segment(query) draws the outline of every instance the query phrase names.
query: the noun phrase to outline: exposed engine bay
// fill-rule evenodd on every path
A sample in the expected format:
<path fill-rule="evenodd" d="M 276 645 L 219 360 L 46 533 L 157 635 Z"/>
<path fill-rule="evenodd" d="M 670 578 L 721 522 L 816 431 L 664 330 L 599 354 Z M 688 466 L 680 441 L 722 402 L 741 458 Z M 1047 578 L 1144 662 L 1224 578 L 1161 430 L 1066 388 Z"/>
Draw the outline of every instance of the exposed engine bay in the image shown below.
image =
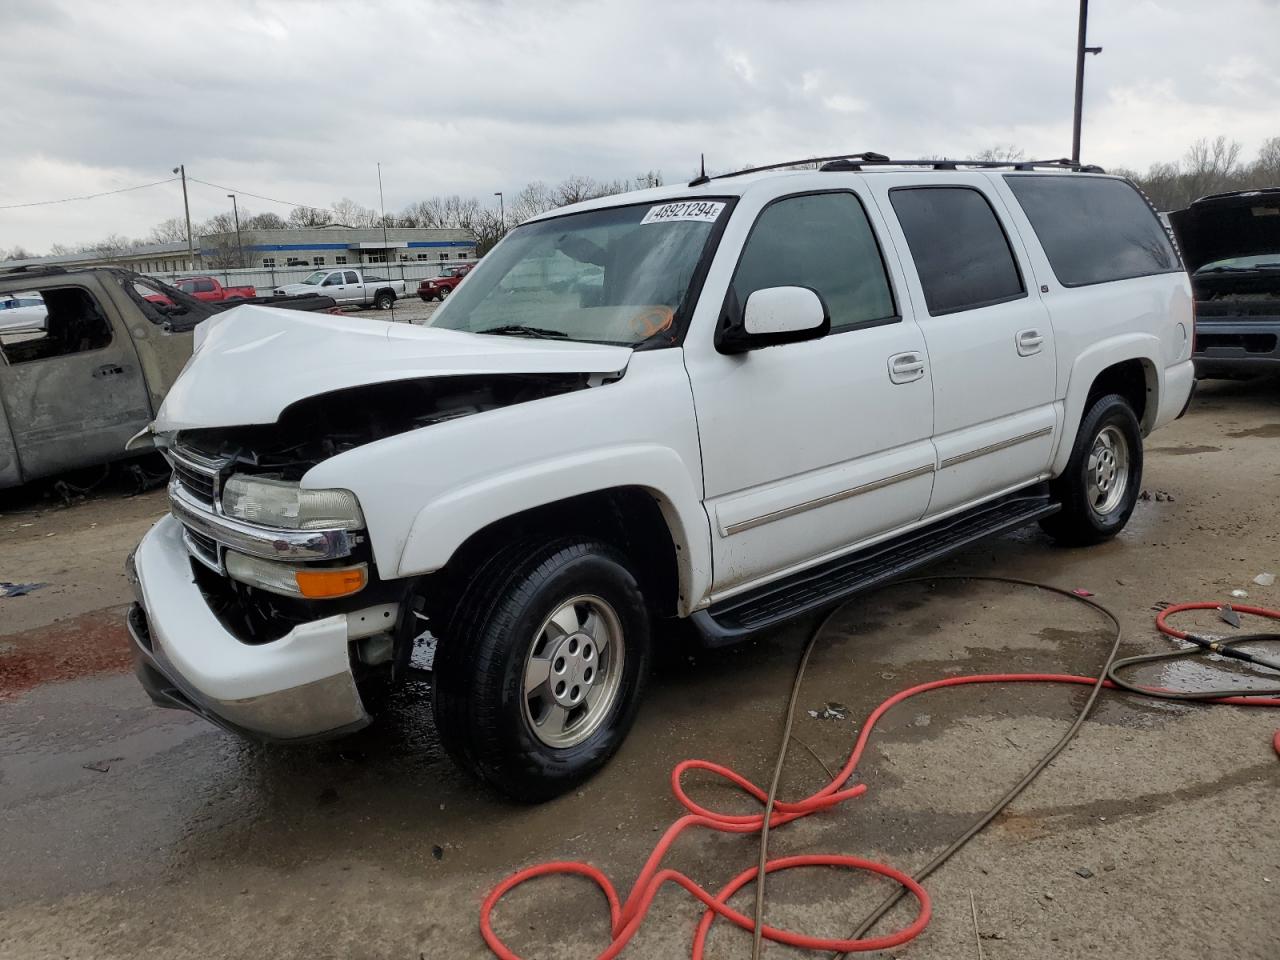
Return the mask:
<path fill-rule="evenodd" d="M 315 464 L 346 451 L 394 435 L 475 414 L 587 388 L 591 378 L 585 374 L 488 374 L 484 375 L 403 380 L 358 386 L 306 398 L 287 407 L 275 424 L 180 431 L 177 442 L 208 457 L 233 459 L 238 467 L 257 474 L 269 473 L 283 480 L 298 480 Z"/>

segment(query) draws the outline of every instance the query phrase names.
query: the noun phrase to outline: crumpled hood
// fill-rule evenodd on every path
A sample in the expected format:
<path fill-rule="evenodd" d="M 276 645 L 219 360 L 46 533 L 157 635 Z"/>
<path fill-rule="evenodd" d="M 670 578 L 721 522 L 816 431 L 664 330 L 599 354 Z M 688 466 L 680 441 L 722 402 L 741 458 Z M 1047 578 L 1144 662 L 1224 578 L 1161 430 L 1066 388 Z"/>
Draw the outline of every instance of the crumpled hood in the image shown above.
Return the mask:
<path fill-rule="evenodd" d="M 1178 241 L 1185 266 L 1192 273 L 1208 263 L 1227 258 L 1260 255 L 1280 252 L 1280 187 L 1206 197 L 1196 201 L 1186 208 L 1169 214 L 1170 223 Z"/>
<path fill-rule="evenodd" d="M 604 374 L 623 372 L 633 351 L 625 347 L 475 334 L 362 318 L 284 310 L 256 305 L 244 305 L 216 315 L 198 326 L 195 353 L 170 389 L 152 425 L 155 432 L 212 427 L 274 423 L 286 407 L 307 397 L 367 384 L 419 378 L 487 374 L 571 373 Z"/>

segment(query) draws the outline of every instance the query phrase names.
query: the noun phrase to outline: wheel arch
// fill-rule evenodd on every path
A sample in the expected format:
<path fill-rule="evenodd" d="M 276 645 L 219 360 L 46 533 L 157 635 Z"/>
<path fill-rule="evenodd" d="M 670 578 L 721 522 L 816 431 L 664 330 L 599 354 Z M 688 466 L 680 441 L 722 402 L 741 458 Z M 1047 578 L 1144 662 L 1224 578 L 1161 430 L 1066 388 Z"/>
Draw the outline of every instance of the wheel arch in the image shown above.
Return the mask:
<path fill-rule="evenodd" d="M 423 576 L 431 586 L 426 590 L 450 603 L 460 595 L 470 575 L 503 546 L 520 540 L 553 539 L 570 534 L 596 539 L 616 547 L 634 561 L 633 571 L 658 616 L 676 616 L 689 612 L 691 591 L 695 589 L 688 537 L 683 522 L 673 504 L 659 492 L 643 486 L 629 485 L 590 491 L 524 509 L 488 523 L 468 535 L 452 550 L 443 566 Z"/>
<path fill-rule="evenodd" d="M 1115 392 L 1130 401 L 1141 425 L 1144 437 L 1154 429 L 1163 391 L 1162 368 L 1153 358 L 1159 355 L 1160 344 L 1156 338 L 1146 335 L 1133 335 L 1121 341 L 1110 341 L 1096 345 L 1082 353 L 1073 366 L 1064 405 L 1064 428 L 1051 468 L 1055 477 L 1064 471 L 1070 458 L 1080 424 L 1086 412 L 1098 397 Z"/>

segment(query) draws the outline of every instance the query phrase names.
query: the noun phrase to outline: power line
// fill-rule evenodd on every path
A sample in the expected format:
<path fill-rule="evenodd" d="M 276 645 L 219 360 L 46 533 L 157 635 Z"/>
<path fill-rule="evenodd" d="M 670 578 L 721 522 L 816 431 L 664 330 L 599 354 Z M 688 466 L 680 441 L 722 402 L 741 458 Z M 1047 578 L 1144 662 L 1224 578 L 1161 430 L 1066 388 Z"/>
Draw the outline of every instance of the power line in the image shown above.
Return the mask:
<path fill-rule="evenodd" d="M 188 180 L 200 184 L 254 198 L 298 208 L 305 207 L 323 210 L 327 207 L 315 207 L 314 205 L 298 203 L 265 196 L 232 187 L 225 186 L 210 182 L 188 175 Z"/>
<path fill-rule="evenodd" d="M 46 205 L 50 205 L 97 198 L 110 195 L 139 190 L 176 181 L 178 177 L 171 177 L 166 179 L 138 185 L 111 190 L 92 194 L 49 200 L 0 205 L 0 209 L 8 209 L 25 208 Z"/>

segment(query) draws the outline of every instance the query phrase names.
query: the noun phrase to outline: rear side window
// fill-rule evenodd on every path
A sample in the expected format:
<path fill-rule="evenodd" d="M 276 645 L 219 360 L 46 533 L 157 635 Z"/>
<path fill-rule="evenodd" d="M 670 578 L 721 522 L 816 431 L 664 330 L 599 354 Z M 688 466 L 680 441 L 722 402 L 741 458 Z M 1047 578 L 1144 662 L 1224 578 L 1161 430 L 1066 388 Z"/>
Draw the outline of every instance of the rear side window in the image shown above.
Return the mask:
<path fill-rule="evenodd" d="M 819 292 L 830 310 L 832 331 L 848 330 L 896 318 L 891 292 L 877 241 L 859 200 L 848 192 L 787 197 L 772 203 L 760 214 L 745 245 L 731 288 L 741 306 L 755 290 L 778 286 L 805 286 Z"/>
<path fill-rule="evenodd" d="M 1007 237 L 987 199 L 980 191 L 966 187 L 913 187 L 892 189 L 889 196 L 914 260 L 930 315 L 939 315 L 995 304 L 1025 296 L 1025 289 Z"/>
<path fill-rule="evenodd" d="M 1057 279 L 1063 286 L 1079 286 L 1181 270 L 1181 265 L 1163 227 L 1146 201 L 1130 183 L 1117 179 L 1077 176 L 1006 175 L 1005 179 L 1038 236 Z"/>

